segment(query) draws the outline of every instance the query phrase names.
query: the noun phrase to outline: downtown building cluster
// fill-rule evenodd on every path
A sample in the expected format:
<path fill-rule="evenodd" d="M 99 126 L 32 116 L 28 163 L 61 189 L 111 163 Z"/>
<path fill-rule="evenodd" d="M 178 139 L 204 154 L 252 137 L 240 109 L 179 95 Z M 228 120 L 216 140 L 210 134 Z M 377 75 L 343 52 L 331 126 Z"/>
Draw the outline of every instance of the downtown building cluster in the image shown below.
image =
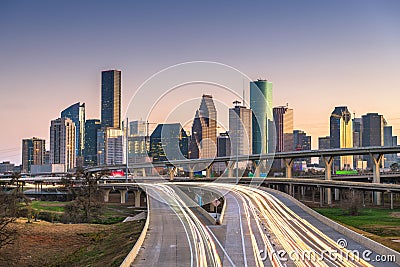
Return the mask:
<path fill-rule="evenodd" d="M 101 73 L 101 119 L 85 119 L 85 103 L 76 103 L 60 112 L 60 117 L 50 121 L 50 149 L 46 151 L 45 140 L 35 137 L 22 140 L 22 173 L 52 173 L 72 171 L 79 167 L 109 165 L 129 164 L 182 159 L 211 158 L 222 156 L 261 154 L 305 150 L 311 150 L 311 138 L 304 130 L 294 129 L 294 110 L 287 105 L 273 107 L 273 91 L 271 82 L 260 79 L 249 83 L 250 96 L 249 107 L 236 100 L 229 110 L 229 128 L 220 134 L 216 107 L 212 95 L 203 94 L 199 107 L 195 112 L 190 131 L 186 131 L 180 123 L 159 124 L 141 120 L 130 121 L 124 126 L 121 115 L 121 70 L 108 70 Z M 392 135 L 392 127 L 388 125 L 382 115 L 375 113 L 369 113 L 359 118 L 352 117 L 347 107 L 336 107 L 330 117 L 330 136 L 320 137 L 318 141 L 319 149 L 362 147 L 369 146 L 397 146 L 397 138 Z M 334 170 L 365 169 L 370 165 L 368 157 L 354 156 L 346 156 L 335 159 Z M 311 158 L 297 159 L 293 168 L 301 170 L 311 163 Z M 385 168 L 398 161 L 396 155 L 386 155 L 384 163 Z M 274 171 L 284 168 L 282 161 L 276 161 L 273 166 Z M 214 171 L 224 170 L 225 166 L 214 164 Z M 149 124 L 157 124 L 150 135 Z M 4 168 L 10 168 L 5 162 Z M 246 168 L 250 166 L 240 166 Z"/>

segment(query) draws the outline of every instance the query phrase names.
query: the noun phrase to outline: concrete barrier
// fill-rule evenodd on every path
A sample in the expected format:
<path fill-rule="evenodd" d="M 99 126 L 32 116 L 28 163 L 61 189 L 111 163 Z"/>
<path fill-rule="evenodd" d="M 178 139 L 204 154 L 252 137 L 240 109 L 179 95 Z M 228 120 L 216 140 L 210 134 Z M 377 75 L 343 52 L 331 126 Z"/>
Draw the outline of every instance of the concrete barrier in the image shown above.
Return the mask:
<path fill-rule="evenodd" d="M 220 225 L 223 223 L 224 215 L 226 210 L 227 202 L 226 198 L 224 197 L 223 205 L 220 216 L 219 217 L 216 222 L 219 226 Z"/>
<path fill-rule="evenodd" d="M 149 226 L 150 217 L 149 198 L 149 197 L 146 191 L 147 205 L 147 213 L 146 222 L 142 231 L 139 237 L 131 251 L 129 253 L 121 264 L 120 267 L 127 267 L 131 266 L 131 265 L 137 256 L 146 236 Z"/>
<path fill-rule="evenodd" d="M 394 255 L 396 264 L 400 265 L 400 253 L 383 245 L 360 234 L 322 215 L 310 208 L 293 197 L 287 194 L 280 191 L 268 188 L 263 188 L 264 191 L 270 191 L 287 198 L 291 200 L 303 210 L 318 220 L 332 228 L 338 232 L 346 236 L 369 249 L 381 255 Z"/>

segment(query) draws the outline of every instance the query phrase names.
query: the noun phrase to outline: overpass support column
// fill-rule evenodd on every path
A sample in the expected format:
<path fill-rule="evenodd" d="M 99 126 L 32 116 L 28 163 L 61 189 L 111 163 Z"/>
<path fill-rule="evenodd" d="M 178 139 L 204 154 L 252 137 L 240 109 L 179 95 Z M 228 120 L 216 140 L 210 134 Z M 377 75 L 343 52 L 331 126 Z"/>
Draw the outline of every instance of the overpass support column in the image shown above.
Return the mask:
<path fill-rule="evenodd" d="M 213 164 L 211 163 L 206 169 L 206 176 L 207 178 L 211 178 L 211 176 Z"/>
<path fill-rule="evenodd" d="M 145 168 L 142 168 L 142 176 L 145 177 L 146 177 L 146 172 Z"/>
<path fill-rule="evenodd" d="M 373 168 L 373 183 L 380 183 L 380 165 L 382 161 L 383 155 L 384 154 L 373 154 L 371 153 L 370 155 L 372 160 Z M 374 192 L 375 204 L 378 205 L 382 205 L 382 193 L 380 192 Z"/>
<path fill-rule="evenodd" d="M 109 202 L 109 196 L 110 190 L 103 190 L 104 203 L 105 201 L 106 203 Z"/>
<path fill-rule="evenodd" d="M 233 169 L 235 162 L 227 162 L 225 163 L 228 170 L 228 177 L 231 178 L 233 177 Z"/>
<path fill-rule="evenodd" d="M 176 168 L 177 167 L 170 167 L 169 169 L 168 167 L 169 173 L 169 180 L 172 181 L 174 180 L 174 176 Z"/>
<path fill-rule="evenodd" d="M 261 160 L 253 160 L 252 163 L 254 170 L 254 177 L 258 178 L 260 177 L 262 162 Z"/>
<path fill-rule="evenodd" d="M 286 178 L 292 178 L 292 169 L 294 162 L 294 158 L 284 158 L 283 160 L 285 165 L 286 173 Z"/>
<path fill-rule="evenodd" d="M 390 209 L 394 209 L 393 200 L 393 194 L 394 193 L 390 192 Z"/>
<path fill-rule="evenodd" d="M 325 166 L 325 180 L 329 181 L 332 180 L 331 175 L 332 170 L 332 166 L 334 158 L 333 156 L 322 156 Z M 332 197 L 331 188 L 327 188 L 325 189 L 326 197 L 326 202 L 329 206 L 330 205 L 332 204 Z"/>
<path fill-rule="evenodd" d="M 141 206 L 140 203 L 141 205 L 140 200 L 141 196 L 141 192 L 140 190 L 138 191 L 134 191 L 135 199 L 135 207 L 139 207 Z"/>
<path fill-rule="evenodd" d="M 121 204 L 125 204 L 126 202 L 126 196 L 127 190 L 119 190 L 120 194 L 120 202 Z"/>
<path fill-rule="evenodd" d="M 194 168 L 189 167 L 189 178 L 192 179 L 194 178 Z"/>
<path fill-rule="evenodd" d="M 138 173 L 137 174 L 137 169 L 134 169 L 133 172 L 134 177 L 137 177 Z"/>

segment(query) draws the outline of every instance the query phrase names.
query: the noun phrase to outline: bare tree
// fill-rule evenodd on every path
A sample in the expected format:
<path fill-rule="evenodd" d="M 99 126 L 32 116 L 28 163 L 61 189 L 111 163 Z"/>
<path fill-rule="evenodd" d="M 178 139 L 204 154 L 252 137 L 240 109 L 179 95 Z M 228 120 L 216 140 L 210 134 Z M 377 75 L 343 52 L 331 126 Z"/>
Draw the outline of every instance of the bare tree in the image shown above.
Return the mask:
<path fill-rule="evenodd" d="M 8 192 L 0 191 L 0 249 L 7 245 L 11 244 L 15 241 L 17 232 L 15 228 L 11 227 L 11 224 L 15 221 L 18 216 L 18 213 L 20 209 L 20 203 L 24 201 L 27 202 L 27 200 L 21 193 L 16 190 L 12 190 L 14 191 Z"/>

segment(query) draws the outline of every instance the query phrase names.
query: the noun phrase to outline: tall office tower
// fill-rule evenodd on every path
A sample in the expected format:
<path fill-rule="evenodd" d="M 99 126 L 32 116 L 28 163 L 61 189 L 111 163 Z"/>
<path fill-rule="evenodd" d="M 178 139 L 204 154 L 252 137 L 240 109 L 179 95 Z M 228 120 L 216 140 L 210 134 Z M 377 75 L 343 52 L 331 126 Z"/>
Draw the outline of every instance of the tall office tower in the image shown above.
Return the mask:
<path fill-rule="evenodd" d="M 217 112 L 211 95 L 203 95 L 201 101 L 200 108 L 196 112 L 194 120 L 192 126 L 192 135 L 189 147 L 189 158 L 214 158 L 217 153 Z"/>
<path fill-rule="evenodd" d="M 174 123 L 170 124 L 158 124 L 156 128 L 153 132 L 150 137 L 150 147 L 149 156 L 153 158 L 153 162 L 171 160 L 179 160 L 188 158 L 188 137 L 186 133 L 182 127 L 180 123 Z"/>
<path fill-rule="evenodd" d="M 241 106 L 239 101 L 235 101 L 234 104 L 235 104 L 234 108 L 229 109 L 229 135 L 231 142 L 232 148 L 231 155 L 248 155 L 252 154 L 252 111 L 244 106 Z"/>
<path fill-rule="evenodd" d="M 130 132 L 130 136 L 146 136 L 147 133 L 146 128 L 146 122 L 144 121 L 131 121 L 129 124 L 130 129 L 129 134 Z"/>
<path fill-rule="evenodd" d="M 351 114 L 346 106 L 335 107 L 335 108 L 331 114 L 330 119 L 330 148 L 353 148 L 353 136 Z M 335 157 L 334 164 L 334 170 L 344 170 L 353 169 L 353 156 L 342 156 L 338 157 Z"/>
<path fill-rule="evenodd" d="M 51 121 L 50 132 L 50 158 L 51 164 L 63 164 L 65 172 L 74 168 L 75 166 L 75 131 L 75 124 L 71 119 L 67 118 L 60 118 Z"/>
<path fill-rule="evenodd" d="M 41 165 L 45 164 L 45 140 L 34 137 L 30 139 L 23 139 L 22 142 L 22 172 L 25 173 L 30 173 L 31 171 L 31 165 Z"/>
<path fill-rule="evenodd" d="M 75 132 L 76 130 L 75 137 L 76 141 L 75 142 L 75 152 L 76 156 L 83 156 L 83 152 L 85 145 L 85 103 L 80 104 L 80 102 L 79 102 L 72 105 L 61 112 L 61 118 L 69 118 L 74 122 L 75 126 Z"/>
<path fill-rule="evenodd" d="M 368 113 L 362 116 L 362 123 L 363 127 L 362 132 L 362 147 L 377 146 L 384 146 L 384 126 L 387 124 L 383 116 L 376 113 Z M 371 161 L 372 159 L 368 156 L 364 156 L 364 160 L 367 160 L 368 168 L 372 168 L 373 165 Z M 382 166 L 384 166 L 384 162 L 382 162 Z"/>
<path fill-rule="evenodd" d="M 385 125 L 384 128 L 384 146 L 396 146 L 397 144 L 397 137 L 395 136 L 393 136 L 393 131 L 392 126 Z M 397 155 L 395 154 L 385 154 L 384 157 L 384 167 L 386 168 L 390 168 L 391 165 L 395 163 L 397 163 Z"/>
<path fill-rule="evenodd" d="M 360 118 L 353 118 L 353 147 L 357 148 L 358 147 L 362 147 L 362 119 Z M 362 163 L 363 157 L 360 155 L 354 155 L 353 157 L 354 165 L 352 165 L 358 168 L 363 169 L 363 161 Z"/>
<path fill-rule="evenodd" d="M 273 116 L 275 124 L 276 132 L 276 152 L 288 151 L 292 151 L 294 146 L 293 137 L 293 109 L 291 109 L 286 106 L 282 106 L 273 108 Z"/>
<path fill-rule="evenodd" d="M 274 134 L 272 133 L 276 130 L 271 127 L 273 119 L 272 112 L 272 83 L 266 80 L 262 80 L 258 79 L 260 80 L 250 82 L 250 108 L 253 112 L 252 121 L 252 154 L 264 154 L 268 152 L 275 152 L 268 150 L 274 148 L 276 144 L 269 144 L 274 141 Z"/>
<path fill-rule="evenodd" d="M 112 165 L 123 164 L 124 160 L 123 139 L 123 131 L 118 128 L 114 128 L 108 127 L 106 128 L 102 128 L 97 131 L 97 165 Z"/>
<path fill-rule="evenodd" d="M 85 146 L 83 156 L 84 154 L 84 165 L 87 166 L 94 166 L 98 165 L 97 162 L 98 151 L 97 148 L 97 131 L 101 129 L 101 124 L 100 120 L 96 119 L 89 119 L 91 120 L 86 120 L 85 125 Z"/>
<path fill-rule="evenodd" d="M 149 161 L 148 153 L 149 149 L 149 138 L 147 137 L 146 122 L 144 121 L 131 121 L 129 125 L 130 125 L 129 135 L 128 140 L 128 158 L 129 164 L 138 163 L 143 163 Z"/>
<path fill-rule="evenodd" d="M 110 70 L 106 71 L 102 71 L 101 90 L 101 120 L 103 128 L 108 127 L 117 128 L 121 128 L 121 71 L 115 70 Z"/>

